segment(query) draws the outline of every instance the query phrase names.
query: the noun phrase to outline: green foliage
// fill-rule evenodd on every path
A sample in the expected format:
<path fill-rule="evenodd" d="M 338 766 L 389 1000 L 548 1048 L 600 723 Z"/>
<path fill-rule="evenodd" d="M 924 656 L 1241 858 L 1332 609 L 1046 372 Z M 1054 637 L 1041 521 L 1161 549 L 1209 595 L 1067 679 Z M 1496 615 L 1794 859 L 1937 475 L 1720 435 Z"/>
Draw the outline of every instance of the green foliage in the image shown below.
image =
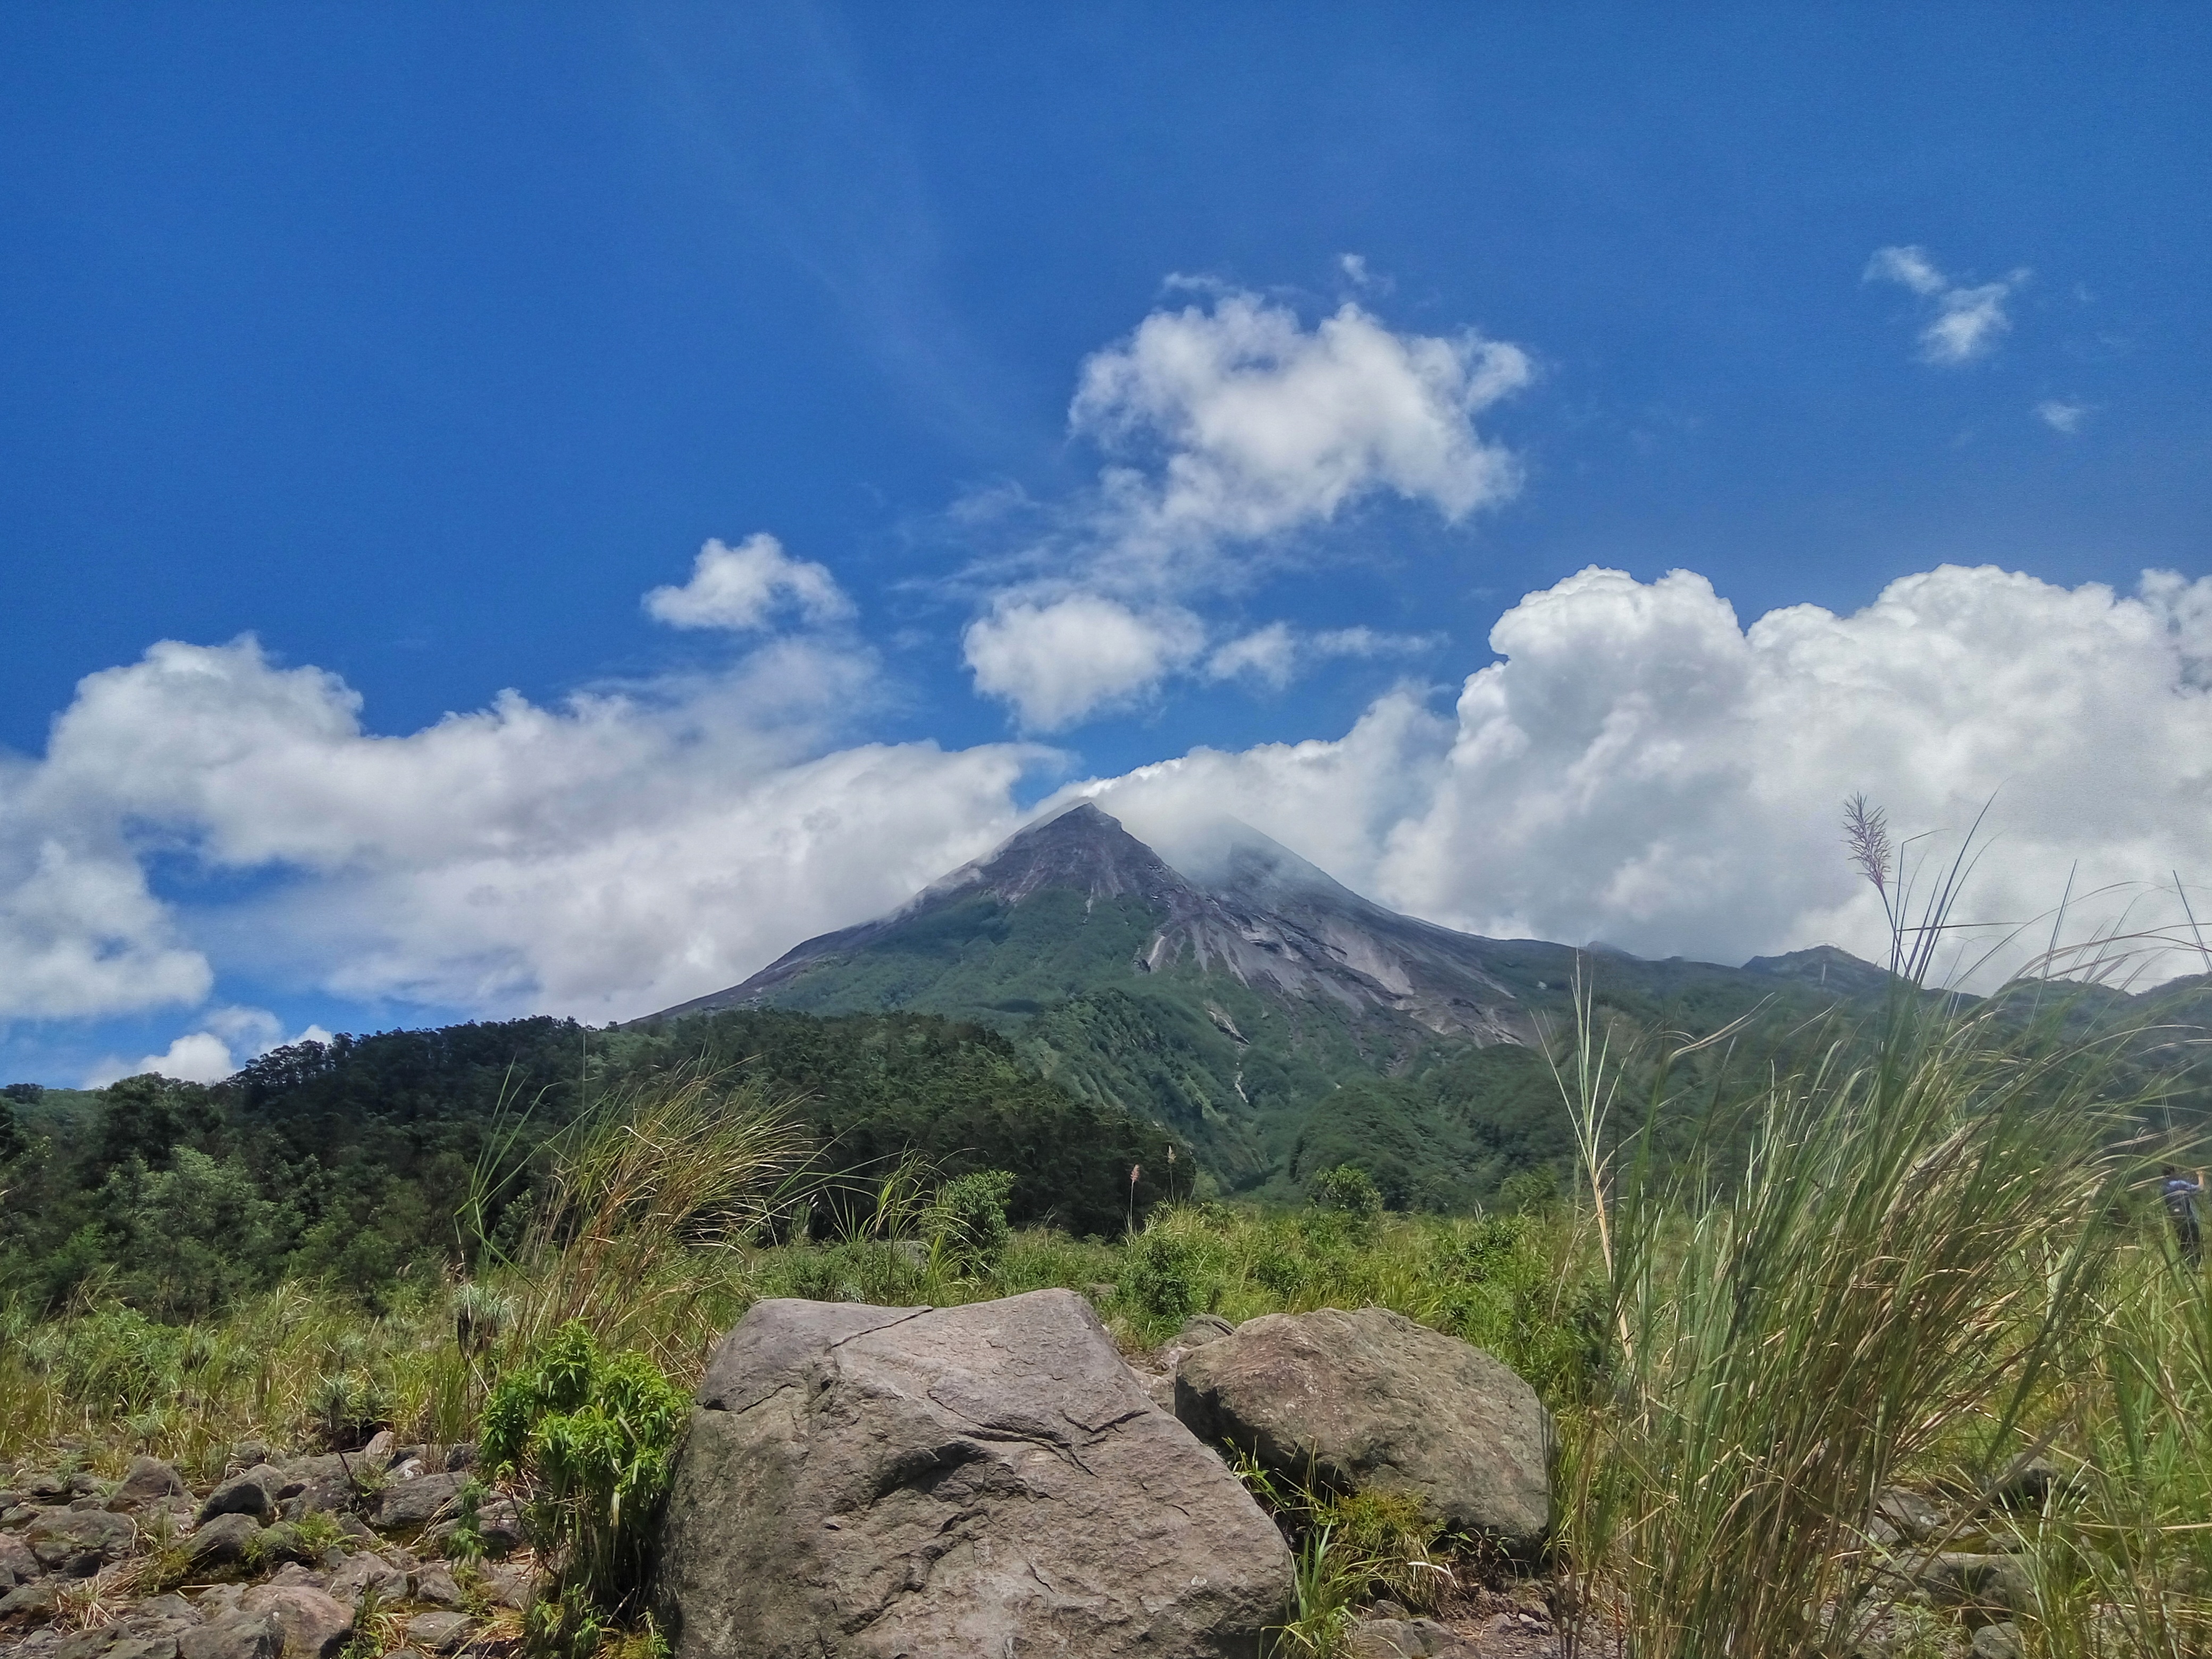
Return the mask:
<path fill-rule="evenodd" d="M 1122 1296 L 1136 1308 L 1161 1320 L 1177 1321 L 1205 1309 L 1208 1297 L 1204 1270 L 1206 1253 L 1201 1244 L 1183 1231 L 1154 1228 L 1147 1230 L 1133 1243 L 1127 1254 L 1120 1285 Z"/>
<path fill-rule="evenodd" d="M 481 1451 L 489 1472 L 524 1479 L 532 1491 L 530 1517 L 533 1540 L 558 1565 L 553 1590 L 531 1613 L 532 1642 L 541 1651 L 585 1659 L 609 1631 L 639 1619 L 651 1561 L 653 1531 L 689 1401 L 645 1356 L 635 1352 L 605 1355 L 581 1321 L 571 1321 L 532 1361 L 506 1372 L 493 1389 L 483 1414 Z"/>
<path fill-rule="evenodd" d="M 1358 1164 L 1346 1163 L 1321 1172 L 1308 1183 L 1314 1206 L 1322 1210 L 1339 1212 L 1353 1218 L 1371 1219 L 1379 1216 L 1383 1207 L 1382 1194 L 1367 1171 Z"/>
<path fill-rule="evenodd" d="M 931 1217 L 934 1241 L 960 1271 L 973 1271 L 989 1267 L 1000 1259 L 1012 1235 L 1006 1208 L 1016 1179 L 1009 1171 L 985 1170 L 958 1176 L 939 1189 Z"/>

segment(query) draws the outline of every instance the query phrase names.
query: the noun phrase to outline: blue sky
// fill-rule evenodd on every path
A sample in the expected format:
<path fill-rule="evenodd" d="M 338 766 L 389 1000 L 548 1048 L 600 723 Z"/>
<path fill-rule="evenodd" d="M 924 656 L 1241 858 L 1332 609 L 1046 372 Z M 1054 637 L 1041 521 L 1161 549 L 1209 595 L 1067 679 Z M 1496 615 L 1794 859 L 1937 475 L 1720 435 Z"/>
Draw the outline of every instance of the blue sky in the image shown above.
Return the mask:
<path fill-rule="evenodd" d="M 1833 878 L 1766 869 L 1741 891 L 1682 862 L 1716 837 L 1712 756 L 1802 748 L 1820 696 L 1773 691 L 1774 639 L 1729 645 L 1717 617 L 1820 605 L 1843 626 L 1803 674 L 1989 717 L 1989 679 L 1900 690 L 1934 658 L 2001 663 L 2076 700 L 1982 735 L 1973 758 L 1857 727 L 1802 780 L 1806 825 L 1856 779 L 1939 829 L 1978 788 L 2010 789 L 2022 891 L 2085 857 L 2114 880 L 2197 880 L 2207 848 L 2196 743 L 2212 544 L 2212 222 L 2205 214 L 2212 21 L 2199 7 L 236 7 L 14 9 L 0 17 L 0 942 L 30 967 L 0 981 L 0 1069 L 66 1083 L 201 1032 L 235 1060 L 274 1035 L 542 1007 L 604 1020 L 715 987 L 989 840 L 1053 791 L 1210 749 L 1243 767 L 1175 787 L 1231 803 L 1381 897 L 1455 923 L 1716 954 L 1861 936 L 1863 906 Z M 1341 489 L 1303 492 L 1304 463 L 1255 484 L 1242 436 L 1303 419 L 1288 363 L 1314 367 L 1324 404 L 1400 396 L 1429 352 L 1434 407 L 1346 439 Z M 656 619 L 641 596 L 690 580 L 702 544 L 762 536 L 734 599 Z M 557 725 L 560 760 L 509 720 L 472 760 L 428 759 L 441 716 L 483 718 L 505 690 Z M 1481 670 L 1535 770 L 1434 782 L 1479 747 L 1466 684 Z M 400 927 L 390 915 L 540 908 L 586 884 L 595 896 L 554 945 L 515 925 Z M 1875 636 L 1886 588 L 1950 564 L 2031 579 L 1915 599 L 1917 634 Z M 487 775 L 541 769 L 450 846 L 426 827 Z M 2100 718 L 2145 743 L 2112 827 L 2085 827 L 2081 803 L 2112 793 Z M 260 651 L 168 665 L 228 690 L 196 702 L 147 665 L 157 641 L 215 651 L 250 633 Z M 1631 717 L 1653 721 L 1606 806 L 1573 793 Z M 544 861 L 483 872 L 587 795 L 595 805 Z M 1715 722 L 1705 754 L 1652 798 L 1649 757 Z M 1048 678 L 1127 619 L 1128 651 L 1075 684 Z M 136 665 L 145 684 L 95 720 L 78 682 Z M 1176 517 L 1179 465 L 1248 493 Z M 1161 367 L 1179 343 L 1230 354 L 1196 389 Z M 679 819 L 685 883 L 636 849 Z M 1282 776 L 1327 761 L 1369 780 L 1302 793 Z M 702 876 L 726 838 L 784 861 Z M 349 781 L 265 806 L 288 783 L 325 762 Z M 1716 713 L 1733 651 L 1757 694 Z M 575 695 L 632 711 L 592 735 Z M 1620 590 L 1559 587 L 1591 565 L 1624 574 Z M 312 763 L 283 744 L 354 720 Z M 1121 377 L 1083 410 L 1085 367 Z M 64 710 L 92 735 L 50 749 Z M 1353 753 L 1387 724 L 1389 760 Z M 2045 754 L 2052 720 L 2083 746 Z"/>

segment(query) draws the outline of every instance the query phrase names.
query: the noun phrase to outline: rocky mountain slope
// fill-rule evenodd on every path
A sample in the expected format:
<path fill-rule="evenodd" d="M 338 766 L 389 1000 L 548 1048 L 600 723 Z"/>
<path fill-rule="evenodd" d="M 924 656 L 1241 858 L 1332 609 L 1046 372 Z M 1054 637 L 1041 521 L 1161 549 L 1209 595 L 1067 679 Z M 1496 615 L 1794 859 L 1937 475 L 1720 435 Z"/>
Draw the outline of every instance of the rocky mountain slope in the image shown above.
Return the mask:
<path fill-rule="evenodd" d="M 1227 819 L 1178 845 L 1174 863 L 1087 803 L 1022 830 L 988 855 L 939 879 L 890 915 L 805 942 L 747 981 L 653 1016 L 656 1022 L 731 1009 L 774 1007 L 825 1014 L 902 1008 L 976 1021 L 1007 1032 L 1025 1057 L 1073 1092 L 1160 1121 L 1191 1140 L 1212 1178 L 1227 1188 L 1293 1189 L 1319 1170 L 1348 1160 L 1367 1166 L 1395 1204 L 1455 1208 L 1519 1170 L 1561 1160 L 1568 1152 L 1565 1119 L 1542 1049 L 1545 1033 L 1569 1024 L 1577 975 L 1608 1018 L 1695 1037 L 1750 1013 L 1771 1045 L 1841 1002 L 1875 1007 L 1889 981 L 1883 970 L 1828 946 L 1728 966 L 1686 961 L 1646 962 L 1604 947 L 1479 938 L 1388 911 L 1250 827 Z"/>

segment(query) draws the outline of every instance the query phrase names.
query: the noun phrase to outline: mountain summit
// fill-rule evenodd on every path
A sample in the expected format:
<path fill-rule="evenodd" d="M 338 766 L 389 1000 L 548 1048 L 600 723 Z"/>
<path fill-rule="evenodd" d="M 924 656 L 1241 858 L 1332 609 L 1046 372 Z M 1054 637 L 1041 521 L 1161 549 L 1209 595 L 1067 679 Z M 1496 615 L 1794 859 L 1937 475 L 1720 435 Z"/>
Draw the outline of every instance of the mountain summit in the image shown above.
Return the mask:
<path fill-rule="evenodd" d="M 1535 1035 L 1527 1011 L 1485 956 L 1497 945 L 1396 914 L 1359 896 L 1269 837 L 1233 819 L 1220 819 L 1194 837 L 1184 860 L 1206 878 L 1183 874 L 1097 805 L 1086 802 L 1020 831 L 989 854 L 939 879 L 892 915 L 807 941 L 742 984 L 666 1011 L 667 1017 L 748 1006 L 815 1006 L 839 973 L 866 953 L 901 952 L 983 905 L 1010 911 L 1046 896 L 1081 897 L 1085 927 L 1103 905 L 1127 915 L 1144 911 L 1152 924 L 1119 966 L 1123 977 L 1178 971 L 1226 976 L 1248 990 L 1282 1001 L 1332 1001 L 1354 1018 L 1401 1017 L 1432 1033 L 1486 1042 L 1527 1042 Z M 961 1012 L 1035 1012 L 1034 1000 L 1019 996 L 1010 1005 L 983 1000 Z"/>
<path fill-rule="evenodd" d="M 1784 958 L 1765 972 L 1464 934 L 1377 906 L 1251 827 L 1225 817 L 1176 839 L 1171 860 L 1088 802 L 1024 829 L 985 857 L 946 874 L 890 915 L 805 942 L 744 983 L 663 1012 L 657 1020 L 752 1007 L 825 1014 L 905 1010 L 970 1020 L 1006 1031 L 1028 1060 L 1073 1091 L 1165 1124 L 1188 1138 L 1212 1176 L 1226 1186 L 1291 1188 L 1319 1168 L 1360 1161 L 1400 1203 L 1462 1204 L 1516 1168 L 1565 1154 L 1565 1122 L 1540 1042 L 1546 1023 L 1568 1020 L 1577 974 L 1613 1011 L 1650 1029 L 1710 1027 L 1771 999 L 1805 1012 L 1843 994 Z"/>

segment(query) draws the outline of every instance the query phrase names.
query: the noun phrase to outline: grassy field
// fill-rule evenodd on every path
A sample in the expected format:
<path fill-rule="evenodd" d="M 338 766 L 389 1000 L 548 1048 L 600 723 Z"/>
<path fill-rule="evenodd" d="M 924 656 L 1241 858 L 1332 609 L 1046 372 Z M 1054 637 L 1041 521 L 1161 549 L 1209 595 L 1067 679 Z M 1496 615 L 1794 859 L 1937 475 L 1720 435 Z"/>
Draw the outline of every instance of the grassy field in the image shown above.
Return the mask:
<path fill-rule="evenodd" d="M 1115 1243 L 1009 1228 L 989 1176 L 939 1183 L 917 1163 L 833 1194 L 803 1174 L 802 1145 L 773 1103 L 697 1075 L 610 1098 L 556 1147 L 556 1176 L 524 1233 L 472 1240 L 472 1270 L 405 1281 L 374 1313 L 337 1291 L 289 1281 L 198 1324 L 161 1325 L 88 1287 L 59 1317 L 0 1316 L 0 1460 L 83 1462 L 110 1473 L 144 1449 L 209 1478 L 239 1441 L 347 1443 L 376 1424 L 437 1442 L 474 1438 L 495 1384 L 580 1324 L 607 1354 L 636 1353 L 688 1388 L 714 1338 L 763 1296 L 944 1305 L 1057 1285 L 1086 1294 L 1132 1353 L 1164 1343 L 1188 1316 L 1379 1304 L 1481 1346 L 1528 1376 L 1559 1416 L 1558 1537 L 1543 1571 L 1578 1641 L 1648 1658 L 1848 1653 L 1878 1623 L 1898 1653 L 1955 1651 L 1958 1628 L 1908 1589 L 1940 1549 L 2004 1550 L 2018 1567 L 2018 1627 L 2032 1654 L 2181 1656 L 2212 1652 L 2212 1303 L 2201 1267 L 2179 1257 L 2145 1183 L 2171 1146 L 2141 1133 L 2160 1103 L 2040 1024 L 1901 996 L 1887 1020 L 1712 1111 L 1711 1157 L 1650 1161 L 1640 1126 L 1683 1111 L 1661 1066 L 1645 1097 L 1622 1097 L 1632 1068 L 1592 1018 L 1559 1056 L 1565 1113 L 1584 1153 L 1565 1192 L 1524 1180 L 1497 1212 L 1454 1218 L 1388 1214 L 1358 1179 L 1326 1187 L 1327 1204 L 1281 1212 L 1214 1204 L 1164 1206 Z M 1451 1551 L 1414 1521 L 1278 1489 L 1267 1494 L 1304 1533 L 1300 1606 L 1285 1636 L 1294 1650 L 1334 1651 L 1357 1597 Z M 1911 1545 L 1872 1524 L 1879 1494 L 1900 1484 L 1938 1498 L 1955 1519 L 1948 1534 Z"/>

